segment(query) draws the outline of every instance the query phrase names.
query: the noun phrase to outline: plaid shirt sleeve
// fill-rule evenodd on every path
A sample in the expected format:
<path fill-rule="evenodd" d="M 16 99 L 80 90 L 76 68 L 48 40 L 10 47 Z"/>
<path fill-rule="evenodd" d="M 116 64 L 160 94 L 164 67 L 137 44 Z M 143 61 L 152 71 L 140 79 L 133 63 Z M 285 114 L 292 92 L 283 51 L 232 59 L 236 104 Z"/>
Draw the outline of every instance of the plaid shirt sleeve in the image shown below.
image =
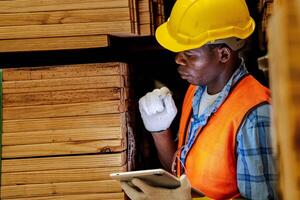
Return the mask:
<path fill-rule="evenodd" d="M 277 171 L 275 161 L 272 155 L 270 128 L 270 105 L 266 104 L 258 107 L 248 114 L 243 123 L 237 135 L 237 147 L 236 151 L 237 155 L 237 179 L 239 191 L 244 198 L 249 199 L 277 199 L 276 190 Z"/>

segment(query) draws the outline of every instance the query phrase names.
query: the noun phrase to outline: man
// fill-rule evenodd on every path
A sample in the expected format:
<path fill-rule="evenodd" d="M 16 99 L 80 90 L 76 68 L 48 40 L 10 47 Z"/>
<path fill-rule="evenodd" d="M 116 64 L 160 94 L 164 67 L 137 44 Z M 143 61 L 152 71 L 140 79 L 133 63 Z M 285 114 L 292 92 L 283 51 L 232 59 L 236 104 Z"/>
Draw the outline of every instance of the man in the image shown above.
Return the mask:
<path fill-rule="evenodd" d="M 176 59 L 180 76 L 191 84 L 186 94 L 182 109 L 178 138 L 178 142 L 172 141 L 172 134 L 169 128 L 176 114 L 177 110 L 169 90 L 165 88 L 157 89 L 141 98 L 139 102 L 139 107 L 144 124 L 147 130 L 151 132 L 162 164 L 168 170 L 176 170 L 177 175 L 181 176 L 182 186 L 174 190 L 153 187 L 138 179 L 133 180 L 133 184 L 141 190 L 130 186 L 126 183 L 122 183 L 122 187 L 131 199 L 191 199 L 191 187 L 203 192 L 208 198 L 219 199 L 244 198 L 251 199 L 277 199 L 275 187 L 276 171 L 271 151 L 270 130 L 270 94 L 269 90 L 256 81 L 247 71 L 243 59 L 239 57 L 239 51 L 244 43 L 244 39 L 251 35 L 255 26 L 244 0 L 178 0 L 173 7 L 170 19 L 156 30 L 156 37 L 159 43 L 167 49 L 178 53 Z"/>

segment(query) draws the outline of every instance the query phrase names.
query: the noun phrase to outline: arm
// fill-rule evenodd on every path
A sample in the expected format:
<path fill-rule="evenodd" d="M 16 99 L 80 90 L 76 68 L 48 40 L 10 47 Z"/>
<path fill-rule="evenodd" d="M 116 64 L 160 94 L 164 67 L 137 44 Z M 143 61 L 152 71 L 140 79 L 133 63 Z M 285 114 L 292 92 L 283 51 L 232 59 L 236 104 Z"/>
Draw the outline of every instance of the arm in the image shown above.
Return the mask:
<path fill-rule="evenodd" d="M 173 159 L 174 153 L 176 152 L 177 146 L 176 141 L 175 143 L 172 137 L 172 133 L 169 128 L 167 130 L 155 133 L 152 133 L 153 138 L 157 149 L 159 159 L 161 163 L 166 170 L 171 171 L 171 167 Z"/>
<path fill-rule="evenodd" d="M 237 137 L 237 175 L 238 187 L 242 196 L 248 199 L 277 199 L 276 190 L 276 181 L 277 175 L 276 164 L 272 154 L 270 128 L 270 119 L 269 114 L 270 105 L 261 105 L 248 114 L 239 131 Z"/>
<path fill-rule="evenodd" d="M 176 149 L 176 143 L 173 141 L 171 132 L 169 128 L 171 124 L 177 113 L 177 109 L 174 102 L 170 92 L 166 87 L 160 89 L 156 89 L 153 91 L 148 93 L 139 100 L 139 108 L 142 119 L 146 129 L 151 132 L 156 146 L 159 158 L 164 168 L 170 171 L 174 153 L 175 153 Z"/>

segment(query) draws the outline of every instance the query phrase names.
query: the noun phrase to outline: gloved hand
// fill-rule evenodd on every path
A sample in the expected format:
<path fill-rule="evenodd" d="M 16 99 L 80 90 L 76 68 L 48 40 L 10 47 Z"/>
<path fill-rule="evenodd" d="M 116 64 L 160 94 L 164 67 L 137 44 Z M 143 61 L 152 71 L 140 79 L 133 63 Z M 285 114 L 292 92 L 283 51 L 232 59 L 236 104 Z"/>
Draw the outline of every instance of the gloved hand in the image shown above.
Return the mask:
<path fill-rule="evenodd" d="M 141 180 L 136 178 L 132 180 L 132 184 L 141 190 L 142 191 L 139 191 L 133 187 L 132 187 L 126 182 L 121 182 L 121 187 L 131 200 L 190 200 L 192 199 L 191 194 L 191 186 L 185 174 L 180 177 L 181 186 L 175 189 L 170 189 L 158 187 L 155 187 L 151 186 L 144 181 Z"/>
<path fill-rule="evenodd" d="M 148 93 L 139 100 L 139 108 L 144 125 L 147 130 L 151 132 L 156 132 L 165 130 L 169 128 L 171 124 L 177 113 L 177 109 L 171 94 L 168 88 L 164 87 L 160 88 L 162 89 L 156 89 L 151 92 Z"/>

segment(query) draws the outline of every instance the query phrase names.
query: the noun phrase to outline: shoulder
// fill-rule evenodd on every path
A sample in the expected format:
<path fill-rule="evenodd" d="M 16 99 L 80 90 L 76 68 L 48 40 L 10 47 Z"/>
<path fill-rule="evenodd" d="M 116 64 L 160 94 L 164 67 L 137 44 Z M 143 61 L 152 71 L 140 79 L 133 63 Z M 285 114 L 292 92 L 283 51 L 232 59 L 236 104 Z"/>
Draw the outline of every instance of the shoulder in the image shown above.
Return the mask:
<path fill-rule="evenodd" d="M 270 121 L 270 115 L 271 105 L 269 104 L 264 104 L 260 105 L 251 110 L 245 117 L 244 124 L 247 125 L 252 125 L 256 124 L 260 122 L 265 122 Z"/>
<path fill-rule="evenodd" d="M 253 109 L 246 115 L 238 132 L 237 137 L 238 146 L 241 145 L 251 147 L 255 147 L 270 140 L 270 115 L 271 105 L 269 104 L 258 105 L 255 109 Z"/>

